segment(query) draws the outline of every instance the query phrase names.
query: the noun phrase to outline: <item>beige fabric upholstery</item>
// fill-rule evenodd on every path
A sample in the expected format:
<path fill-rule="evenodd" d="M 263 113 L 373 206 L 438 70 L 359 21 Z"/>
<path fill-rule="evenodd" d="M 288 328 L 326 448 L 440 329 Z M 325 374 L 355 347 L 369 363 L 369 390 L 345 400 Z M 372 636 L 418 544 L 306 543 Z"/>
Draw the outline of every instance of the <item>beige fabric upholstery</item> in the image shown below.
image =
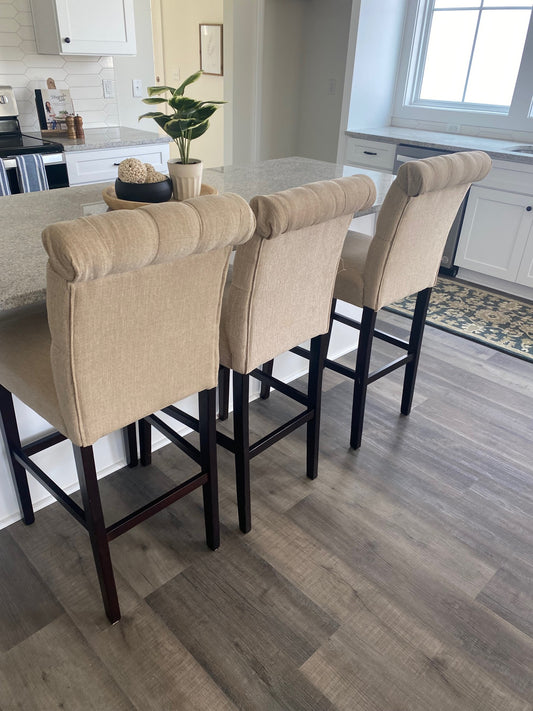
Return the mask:
<path fill-rule="evenodd" d="M 247 203 L 240 197 L 230 194 L 148 206 L 135 211 L 119 211 L 52 225 L 43 232 L 43 243 L 49 255 L 47 282 L 48 331 L 44 311 L 32 310 L 2 319 L 0 353 L 0 382 L 78 445 L 87 446 L 103 436 L 188 395 L 217 385 L 219 322 L 223 287 L 231 248 L 251 237 L 256 221 Z"/>
<path fill-rule="evenodd" d="M 401 166 L 396 179 L 390 188 L 379 213 L 374 237 L 370 239 L 349 232 L 343 251 L 335 289 L 335 297 L 361 307 L 365 306 L 377 310 L 395 301 L 434 285 L 448 234 L 464 196 L 472 183 L 485 177 L 491 166 L 491 159 L 484 152 L 472 151 L 409 162 Z"/>
<path fill-rule="evenodd" d="M 272 195 L 254 197 L 250 204 L 257 218 L 256 232 L 251 240 L 236 250 L 232 279 L 224 298 L 221 326 L 221 363 L 245 375 L 262 363 L 316 335 L 326 332 L 328 328 L 332 293 L 342 245 L 354 212 L 368 208 L 375 200 L 375 186 L 367 176 L 355 176 L 311 184 Z"/>

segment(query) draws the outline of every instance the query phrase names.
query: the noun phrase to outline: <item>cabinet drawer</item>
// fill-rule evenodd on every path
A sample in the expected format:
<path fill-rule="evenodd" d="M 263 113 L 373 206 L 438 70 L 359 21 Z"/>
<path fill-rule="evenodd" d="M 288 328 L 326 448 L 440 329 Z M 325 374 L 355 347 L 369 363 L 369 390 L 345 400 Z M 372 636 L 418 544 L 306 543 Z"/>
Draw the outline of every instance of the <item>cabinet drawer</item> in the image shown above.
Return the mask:
<path fill-rule="evenodd" d="M 396 147 L 395 144 L 365 141 L 347 137 L 346 144 L 345 161 L 350 164 L 358 165 L 388 172 L 392 172 L 393 170 L 395 151 Z"/>
<path fill-rule="evenodd" d="M 66 160 L 70 185 L 76 185 L 100 182 L 112 181 L 116 179 L 118 171 L 118 164 L 127 157 L 135 157 L 143 162 L 152 164 L 158 171 L 167 173 L 167 163 L 169 155 L 169 145 L 165 143 L 123 147 L 118 149 L 90 150 L 86 151 L 66 152 Z"/>

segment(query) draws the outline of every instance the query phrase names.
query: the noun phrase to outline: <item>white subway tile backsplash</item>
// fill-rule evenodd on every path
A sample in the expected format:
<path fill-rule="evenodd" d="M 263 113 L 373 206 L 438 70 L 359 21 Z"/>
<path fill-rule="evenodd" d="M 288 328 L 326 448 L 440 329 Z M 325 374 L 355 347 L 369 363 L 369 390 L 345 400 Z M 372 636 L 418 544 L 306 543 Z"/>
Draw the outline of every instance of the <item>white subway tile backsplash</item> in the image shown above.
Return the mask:
<path fill-rule="evenodd" d="M 2 25 L 2 31 L 0 31 L 0 46 L 18 46 L 20 42 L 20 37 L 15 33 L 9 33 L 3 31 L 3 22 Z"/>
<path fill-rule="evenodd" d="M 84 127 L 102 127 L 118 125 L 118 111 L 116 99 L 103 99 L 102 79 L 115 79 L 112 57 L 99 57 L 47 55 L 37 53 L 29 0 L 0 0 L 0 84 L 13 86 L 19 110 L 19 118 L 23 131 L 38 131 L 39 127 L 34 98 L 34 90 L 46 88 L 46 79 L 51 76 L 56 82 L 57 89 L 70 89 L 75 111 L 83 117 Z"/>
<path fill-rule="evenodd" d="M 2 18 L 1 27 L 3 33 L 13 33 L 18 31 L 20 26 L 13 18 Z"/>

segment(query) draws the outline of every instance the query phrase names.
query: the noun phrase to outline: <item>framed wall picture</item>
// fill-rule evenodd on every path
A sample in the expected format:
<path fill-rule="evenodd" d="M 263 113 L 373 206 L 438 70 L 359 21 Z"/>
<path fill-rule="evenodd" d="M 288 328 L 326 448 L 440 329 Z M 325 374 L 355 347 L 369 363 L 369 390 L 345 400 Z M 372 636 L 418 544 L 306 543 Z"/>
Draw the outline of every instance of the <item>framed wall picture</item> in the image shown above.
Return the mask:
<path fill-rule="evenodd" d="M 223 24 L 200 24 L 199 28 L 200 32 L 200 68 L 206 74 L 223 76 Z"/>

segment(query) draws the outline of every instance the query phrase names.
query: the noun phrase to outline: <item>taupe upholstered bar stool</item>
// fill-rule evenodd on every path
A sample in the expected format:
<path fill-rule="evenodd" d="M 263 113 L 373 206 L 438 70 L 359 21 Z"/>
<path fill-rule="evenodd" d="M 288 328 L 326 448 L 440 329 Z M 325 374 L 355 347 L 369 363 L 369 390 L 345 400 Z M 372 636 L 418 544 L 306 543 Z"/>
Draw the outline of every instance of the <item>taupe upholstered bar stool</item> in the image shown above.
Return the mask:
<path fill-rule="evenodd" d="M 218 434 L 218 442 L 234 452 L 240 530 L 247 532 L 251 527 L 250 481 L 250 459 L 301 425 L 307 424 L 307 476 L 313 480 L 317 475 L 318 466 L 320 411 L 323 364 L 329 340 L 328 329 L 333 289 L 343 242 L 353 214 L 372 205 L 375 200 L 375 185 L 366 175 L 314 183 L 268 196 L 259 196 L 252 199 L 251 206 L 257 221 L 256 233 L 249 242 L 237 248 L 231 280 L 226 289 L 222 308 L 220 354 L 221 368 L 219 400 L 224 419 L 229 386 L 229 369 L 233 370 L 234 439 Z M 250 375 L 296 400 L 305 408 L 302 413 L 253 444 L 249 440 L 249 381 Z M 311 353 L 307 394 L 258 369 L 261 364 L 311 338 Z"/>
<path fill-rule="evenodd" d="M 350 444 L 355 450 L 361 444 L 367 385 L 401 366 L 406 366 L 400 412 L 407 416 L 411 408 L 427 310 L 432 289 L 436 281 L 441 259 L 448 233 L 461 203 L 471 184 L 485 177 L 490 170 L 491 160 L 484 152 L 473 151 L 442 156 L 406 163 L 399 169 L 397 177 L 388 192 L 378 216 L 375 234 L 372 238 L 349 231 L 343 250 L 333 297 L 363 308 L 361 323 L 337 313 L 333 306 L 332 319 L 360 330 L 355 370 L 326 359 L 326 366 L 354 380 Z M 375 329 L 376 318 L 380 309 L 413 294 L 418 295 L 408 342 Z M 369 373 L 372 341 L 374 335 L 408 352 L 375 372 Z"/>
<path fill-rule="evenodd" d="M 154 205 L 133 211 L 124 210 L 52 225 L 42 235 L 49 258 L 47 276 L 47 304 L 20 309 L 0 318 L 0 407 L 4 437 L 24 521 L 29 525 L 34 519 L 26 469 L 88 530 L 106 613 L 112 623 L 121 617 L 108 542 L 194 489 L 203 486 L 207 545 L 215 550 L 219 543 L 215 424 L 219 331 L 222 296 L 231 248 L 252 235 L 255 219 L 247 203 L 236 195 L 208 196 L 185 202 Z M 163 431 L 197 463 L 200 472 L 114 524 L 105 525 L 92 448 L 94 442 L 108 433 L 130 425 L 144 417 L 193 393 L 199 393 L 200 449 L 195 449 L 167 427 Z M 72 440 L 82 497 L 83 509 L 31 460 L 31 455 L 67 438 Z M 22 447 L 16 421 L 12 393 L 47 420 L 58 431 Z M 157 417 L 148 420 L 157 426 Z"/>

